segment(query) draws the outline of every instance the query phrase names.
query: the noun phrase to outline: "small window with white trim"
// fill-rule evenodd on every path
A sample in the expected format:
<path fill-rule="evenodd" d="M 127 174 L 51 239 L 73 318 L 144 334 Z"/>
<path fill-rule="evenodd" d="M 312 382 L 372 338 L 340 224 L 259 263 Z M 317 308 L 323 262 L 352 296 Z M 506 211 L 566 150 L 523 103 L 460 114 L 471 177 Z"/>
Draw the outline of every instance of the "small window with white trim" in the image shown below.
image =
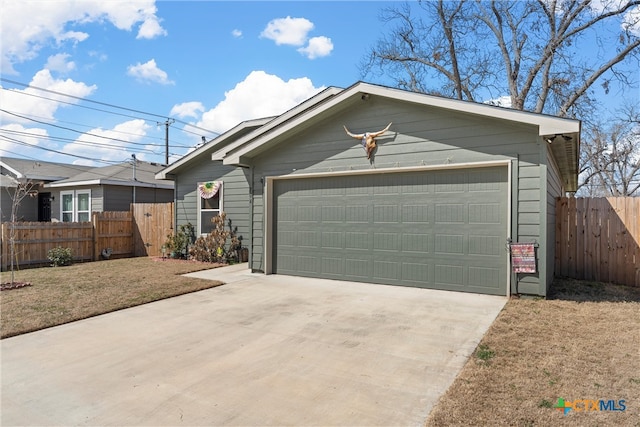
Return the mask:
<path fill-rule="evenodd" d="M 60 194 L 61 202 L 60 206 L 62 210 L 60 214 L 62 222 L 87 222 L 91 221 L 91 190 L 75 190 L 73 191 L 62 191 Z"/>
<path fill-rule="evenodd" d="M 198 183 L 197 196 L 198 194 L 198 234 L 201 235 L 211 233 L 215 227 L 215 226 L 212 220 L 223 210 L 223 196 L 222 181 L 210 181 Z"/>

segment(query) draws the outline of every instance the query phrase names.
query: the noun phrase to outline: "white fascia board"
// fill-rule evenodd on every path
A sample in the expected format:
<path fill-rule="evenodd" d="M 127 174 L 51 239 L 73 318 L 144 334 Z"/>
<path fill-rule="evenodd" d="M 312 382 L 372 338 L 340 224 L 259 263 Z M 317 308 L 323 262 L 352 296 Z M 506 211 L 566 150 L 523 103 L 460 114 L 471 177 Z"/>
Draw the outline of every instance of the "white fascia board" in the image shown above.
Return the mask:
<path fill-rule="evenodd" d="M 239 156 L 232 156 L 236 161 L 231 163 L 226 160 L 231 152 L 239 150 L 243 151 L 244 146 L 257 138 L 261 138 L 265 134 L 306 110 L 310 110 L 315 109 L 315 106 L 323 102 L 327 99 L 342 93 L 344 89 L 336 87 L 330 87 L 326 89 L 279 116 L 278 116 L 268 123 L 226 147 L 213 153 L 212 160 L 223 160 L 223 165 L 236 164 L 239 160 Z M 294 122 L 298 122 L 296 119 Z"/>
<path fill-rule="evenodd" d="M 241 158 L 251 157 L 249 153 L 276 137 L 294 128 L 303 122 L 330 109 L 347 99 L 359 93 L 363 93 L 439 108 L 465 113 L 538 126 L 539 135 L 562 134 L 579 134 L 580 128 L 580 121 L 572 119 L 561 118 L 534 113 L 477 103 L 445 98 L 360 82 L 339 93 L 333 98 L 318 106 L 303 113 L 265 135 L 261 135 L 249 142 L 226 154 L 223 158 L 223 164 L 239 164 Z"/>
<path fill-rule="evenodd" d="M 0 161 L 0 165 L 12 173 L 19 179 L 23 178 L 24 176 L 23 174 L 11 167 L 4 162 Z"/>
<path fill-rule="evenodd" d="M 107 180 L 88 180 L 86 181 L 78 181 L 62 183 L 53 183 L 45 184 L 44 187 L 49 188 L 58 188 L 73 187 L 97 185 L 106 185 L 136 187 L 158 188 L 163 189 L 174 189 L 174 184 L 139 182 L 141 181 L 129 181 Z"/>
<path fill-rule="evenodd" d="M 170 165 L 155 174 L 155 179 L 171 179 L 169 177 L 175 169 L 189 162 L 203 153 L 237 134 L 238 132 L 247 127 L 254 126 L 259 126 L 273 119 L 273 117 L 268 117 L 266 118 L 254 119 L 241 122 L 237 125 L 195 150 L 185 155 Z"/>
<path fill-rule="evenodd" d="M 495 106 L 484 104 L 440 97 L 378 86 L 363 83 L 357 90 L 373 94 L 445 109 L 493 118 L 538 126 L 540 136 L 553 134 L 576 133 L 580 131 L 580 120 L 564 118 Z"/>

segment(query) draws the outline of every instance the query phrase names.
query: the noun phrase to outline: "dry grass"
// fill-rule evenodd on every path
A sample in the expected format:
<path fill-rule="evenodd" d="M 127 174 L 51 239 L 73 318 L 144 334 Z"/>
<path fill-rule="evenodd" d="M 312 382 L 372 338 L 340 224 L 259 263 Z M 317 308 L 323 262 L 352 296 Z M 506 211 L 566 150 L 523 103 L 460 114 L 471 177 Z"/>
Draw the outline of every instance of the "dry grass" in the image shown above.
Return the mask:
<path fill-rule="evenodd" d="M 507 304 L 457 378 L 429 416 L 426 426 L 563 426 L 601 426 L 608 425 L 640 427 L 640 289 L 568 280 L 556 280 L 551 299 L 511 299 Z M 571 411 L 566 415 L 554 408 L 559 397 L 571 402 L 577 399 L 608 400 L 626 400 L 626 410 L 622 412 L 581 412 Z"/>
<path fill-rule="evenodd" d="M 4 338 L 53 326 L 161 299 L 218 286 L 221 282 L 184 277 L 180 274 L 216 267 L 216 264 L 203 263 L 188 261 L 165 260 L 142 257 L 79 264 L 63 267 L 50 267 L 24 270 L 15 272 L 15 281 L 31 282 L 31 286 L 0 292 L 0 303 L 1 337 Z M 9 281 L 11 273 L 3 271 L 1 282 Z"/>

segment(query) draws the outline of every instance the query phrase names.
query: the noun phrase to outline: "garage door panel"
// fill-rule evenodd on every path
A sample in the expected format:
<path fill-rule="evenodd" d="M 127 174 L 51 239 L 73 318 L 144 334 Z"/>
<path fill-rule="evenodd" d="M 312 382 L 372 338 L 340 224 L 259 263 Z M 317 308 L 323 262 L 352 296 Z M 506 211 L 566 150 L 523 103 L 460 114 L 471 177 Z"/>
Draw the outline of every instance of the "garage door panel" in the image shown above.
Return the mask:
<path fill-rule="evenodd" d="M 410 285 L 412 284 L 419 287 L 425 283 L 429 284 L 433 284 L 433 266 L 427 262 L 404 262 L 402 265 L 402 281 Z"/>
<path fill-rule="evenodd" d="M 448 171 L 408 172 L 274 181 L 274 213 L 273 272 L 277 273 L 368 282 L 496 294 L 506 294 L 507 258 L 505 250 L 507 207 L 507 174 L 504 168 L 497 168 Z M 304 185 L 298 181 L 310 181 Z"/>
<path fill-rule="evenodd" d="M 428 224 L 433 222 L 433 207 L 425 202 L 425 204 L 404 204 L 401 209 L 402 211 L 401 222 L 406 224 L 410 223 L 419 224 Z"/>
<path fill-rule="evenodd" d="M 431 234 L 421 233 L 405 233 L 402 237 L 402 245 L 401 249 L 403 253 L 429 254 L 433 252 L 433 239 Z"/>
<path fill-rule="evenodd" d="M 343 223 L 345 220 L 345 206 L 339 205 L 331 205 L 327 206 L 321 206 L 321 221 L 324 223 L 334 222 L 339 223 Z"/>
<path fill-rule="evenodd" d="M 349 279 L 366 279 L 370 277 L 371 267 L 371 259 L 368 257 L 362 258 L 350 257 L 345 259 L 345 277 Z"/>
<path fill-rule="evenodd" d="M 469 273 L 474 279 L 473 283 L 474 283 L 476 288 L 492 288 L 497 291 L 499 290 L 500 278 L 501 270 L 496 268 L 491 268 L 479 266 L 469 266 Z"/>
<path fill-rule="evenodd" d="M 383 205 L 379 205 L 373 206 L 373 222 L 378 224 L 393 223 L 400 223 L 399 206 L 396 204 L 385 204 Z"/>
<path fill-rule="evenodd" d="M 469 247 L 468 252 L 469 255 L 487 256 L 497 256 L 504 254 L 505 246 L 505 242 L 501 240 L 501 236 L 489 235 L 474 235 L 476 234 L 468 236 Z"/>
<path fill-rule="evenodd" d="M 327 275 L 335 276 L 339 278 L 345 275 L 345 261 L 343 258 L 329 257 L 323 257 L 322 259 L 321 272 Z"/>
<path fill-rule="evenodd" d="M 469 224 L 476 224 L 480 225 L 485 224 L 501 224 L 501 207 L 499 203 L 470 203 L 468 207 L 469 217 Z"/>
<path fill-rule="evenodd" d="M 370 214 L 371 210 L 369 206 L 362 204 L 357 205 L 347 205 L 345 208 L 345 222 L 351 224 L 358 224 L 356 223 L 364 224 L 368 224 L 370 221 Z"/>
<path fill-rule="evenodd" d="M 322 232 L 322 242 L 321 246 L 324 248 L 333 249 L 345 249 L 345 235 L 343 232 L 335 231 L 330 231 L 326 232 Z"/>
<path fill-rule="evenodd" d="M 469 192 L 497 192 L 501 191 L 501 185 L 503 182 L 501 171 L 492 169 L 488 169 L 484 170 L 477 170 L 469 172 Z"/>
<path fill-rule="evenodd" d="M 460 255 L 464 254 L 464 235 L 460 234 L 452 235 L 454 234 L 435 234 L 435 254 L 443 254 Z"/>
<path fill-rule="evenodd" d="M 346 232 L 345 247 L 347 250 L 354 251 L 359 251 L 357 250 L 365 251 L 369 250 L 369 232 Z"/>
<path fill-rule="evenodd" d="M 435 285 L 444 285 L 450 288 L 454 286 L 463 289 L 465 281 L 465 268 L 463 265 L 443 264 L 435 264 Z"/>

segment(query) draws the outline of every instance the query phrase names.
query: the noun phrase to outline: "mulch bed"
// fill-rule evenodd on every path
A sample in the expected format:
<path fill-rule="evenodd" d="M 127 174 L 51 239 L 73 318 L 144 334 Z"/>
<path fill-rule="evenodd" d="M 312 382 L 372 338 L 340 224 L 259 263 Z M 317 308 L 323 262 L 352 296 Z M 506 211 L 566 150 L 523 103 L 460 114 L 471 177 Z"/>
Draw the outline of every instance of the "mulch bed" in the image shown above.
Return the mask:
<path fill-rule="evenodd" d="M 20 282 L 14 281 L 13 283 L 9 282 L 1 283 L 0 286 L 0 291 L 10 290 L 15 289 L 23 288 L 24 287 L 31 286 L 31 282 Z"/>

